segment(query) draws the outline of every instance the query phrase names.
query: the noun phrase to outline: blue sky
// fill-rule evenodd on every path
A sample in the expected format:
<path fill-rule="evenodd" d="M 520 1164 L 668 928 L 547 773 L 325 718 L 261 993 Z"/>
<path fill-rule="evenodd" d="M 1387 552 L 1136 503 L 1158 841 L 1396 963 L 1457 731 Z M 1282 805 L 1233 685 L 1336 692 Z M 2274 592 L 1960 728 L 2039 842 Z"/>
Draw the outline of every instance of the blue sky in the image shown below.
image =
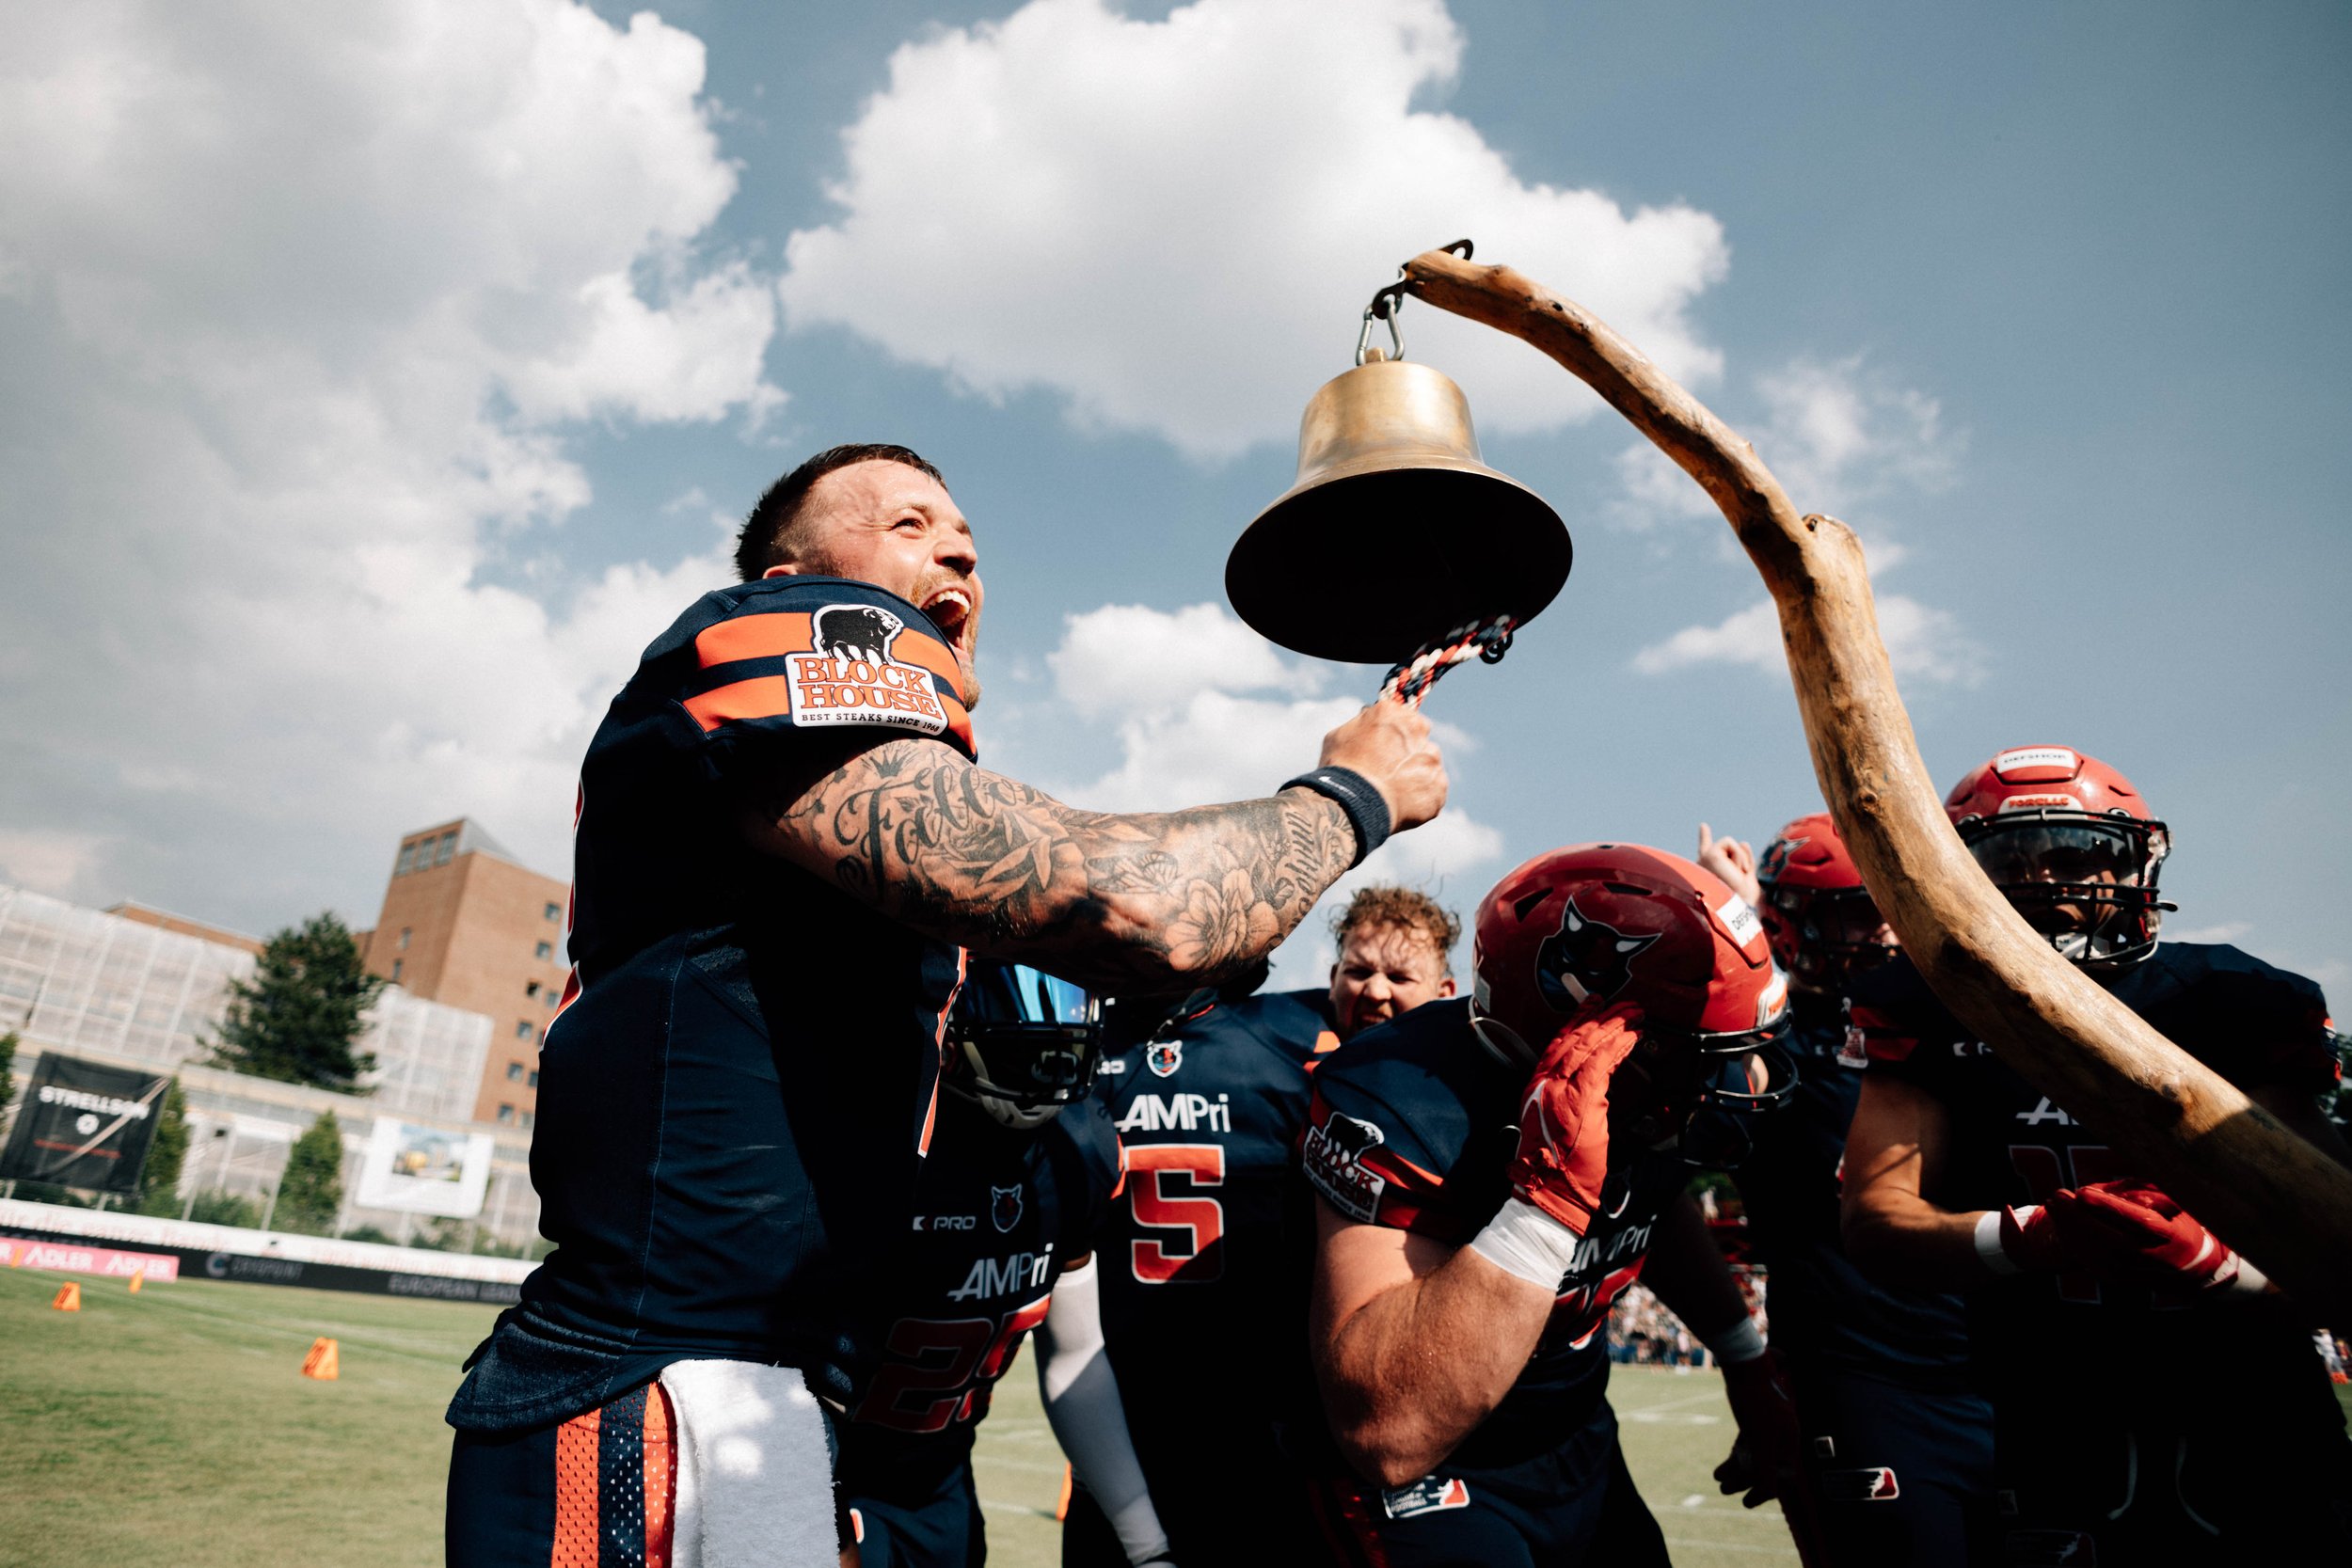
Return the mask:
<path fill-rule="evenodd" d="M 1311 736 L 1377 675 L 1279 657 L 1215 610 L 1232 537 L 1290 478 L 1296 410 L 1346 360 L 1360 303 L 1406 252 L 1458 236 L 1600 309 L 1755 440 L 1798 498 L 1864 531 L 1914 721 L 1939 780 L 2012 743 L 2065 741 L 2122 767 L 2174 825 L 2174 924 L 2352 985 L 2345 797 L 2348 396 L 2352 21 L 2341 7 L 1370 4 L 675 6 L 636 21 L 626 6 L 448 3 L 287 18 L 230 8 L 202 29 L 135 6 L 41 16 L 0 77 L 0 877 L 98 904 L 133 896 L 257 930 L 327 906 L 367 922 L 402 829 L 469 812 L 530 860 L 561 871 L 578 752 L 631 653 L 717 574 L 721 529 L 782 468 L 835 439 L 900 439 L 935 458 L 981 534 L 987 759 L 1093 804 L 1142 807 L 1258 791 L 1311 759 Z M 1509 863 L 1559 841 L 1622 836 L 1687 850 L 1696 821 L 1757 838 L 1817 800 L 1755 576 L 1688 484 L 1646 463 L 1631 432 L 1532 353 L 1409 307 L 1410 348 L 1465 386 L 1491 460 L 1549 497 L 1577 535 L 1576 576 L 1503 666 L 1461 673 L 1433 702 L 1455 751 L 1456 819 L 1377 869 L 1438 885 L 1463 908 Z"/>

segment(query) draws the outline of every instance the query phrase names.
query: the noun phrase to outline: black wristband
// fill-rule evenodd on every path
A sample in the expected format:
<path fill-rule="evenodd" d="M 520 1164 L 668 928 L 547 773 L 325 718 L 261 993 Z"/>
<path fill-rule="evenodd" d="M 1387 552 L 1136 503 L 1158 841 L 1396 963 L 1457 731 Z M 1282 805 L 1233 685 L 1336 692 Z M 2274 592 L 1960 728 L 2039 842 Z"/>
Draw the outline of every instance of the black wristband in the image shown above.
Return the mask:
<path fill-rule="evenodd" d="M 1340 804 L 1359 838 L 1359 850 L 1350 867 L 1359 864 L 1391 836 L 1393 822 L 1385 799 L 1368 778 L 1354 770 L 1341 767 L 1321 767 L 1286 781 L 1279 788 L 1305 787 L 1326 796 Z"/>

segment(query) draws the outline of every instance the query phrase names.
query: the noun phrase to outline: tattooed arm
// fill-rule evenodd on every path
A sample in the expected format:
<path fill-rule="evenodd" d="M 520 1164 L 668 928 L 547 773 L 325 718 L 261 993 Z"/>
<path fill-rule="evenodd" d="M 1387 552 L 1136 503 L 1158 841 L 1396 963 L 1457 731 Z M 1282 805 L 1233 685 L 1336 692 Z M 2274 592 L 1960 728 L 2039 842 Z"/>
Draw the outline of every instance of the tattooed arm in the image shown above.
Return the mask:
<path fill-rule="evenodd" d="M 1312 791 L 1168 813 L 1117 815 L 1075 810 L 1022 783 L 982 768 L 937 740 L 892 739 L 857 753 L 815 780 L 778 781 L 754 807 L 753 842 L 917 929 L 989 956 L 1032 961 L 1078 982 L 1102 987 L 1214 981 L 1272 950 L 1356 857 L 1357 838 L 1339 804 Z M 1356 768 L 1381 788 L 1399 830 L 1428 820 L 1443 803 L 1445 774 L 1420 716 L 1392 706 L 1366 710 L 1325 738 L 1324 762 Z"/>

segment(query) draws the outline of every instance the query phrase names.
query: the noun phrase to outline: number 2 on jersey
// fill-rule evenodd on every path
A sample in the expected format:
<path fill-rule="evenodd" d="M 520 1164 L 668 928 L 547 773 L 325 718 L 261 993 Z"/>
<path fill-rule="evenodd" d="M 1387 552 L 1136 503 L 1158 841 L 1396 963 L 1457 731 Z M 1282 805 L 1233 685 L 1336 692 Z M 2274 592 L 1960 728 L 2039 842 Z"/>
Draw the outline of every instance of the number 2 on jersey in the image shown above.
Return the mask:
<path fill-rule="evenodd" d="M 1136 1144 L 1125 1150 L 1134 1220 L 1138 1227 L 1184 1234 L 1180 1243 L 1173 1238 L 1137 1238 L 1131 1243 L 1131 1265 L 1135 1278 L 1143 1283 L 1205 1283 L 1222 1276 L 1224 1214 L 1220 1200 L 1200 1195 L 1201 1190 L 1223 1185 L 1226 1155 L 1222 1144 Z"/>

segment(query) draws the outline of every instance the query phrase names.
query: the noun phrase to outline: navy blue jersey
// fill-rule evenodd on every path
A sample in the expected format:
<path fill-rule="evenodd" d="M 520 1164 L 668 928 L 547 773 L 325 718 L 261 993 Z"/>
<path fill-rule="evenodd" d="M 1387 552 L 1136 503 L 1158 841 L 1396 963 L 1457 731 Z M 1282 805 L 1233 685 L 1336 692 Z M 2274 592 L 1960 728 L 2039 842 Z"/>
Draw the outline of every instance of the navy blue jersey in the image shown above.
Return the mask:
<path fill-rule="evenodd" d="M 2156 1309 L 2147 1289 L 2072 1275 L 2029 1274 L 1990 1280 L 1969 1294 L 1973 1363 L 2007 1423 L 2012 1403 L 2079 1405 L 2087 1396 L 2120 1409 L 2157 1401 L 2176 1412 L 2207 1402 L 2233 1404 L 2232 1426 L 2246 1432 L 2261 1422 L 2340 1431 L 2343 1423 L 2308 1335 L 2274 1313 L 2226 1304 L 2195 1310 Z M 1955 1213 L 2042 1202 L 2054 1191 L 2137 1175 L 2071 1114 L 2026 1083 L 1938 1003 L 1906 959 L 1858 978 L 1851 1005 L 1875 1072 L 1885 1072 L 1931 1095 L 1948 1117 L 1944 1157 L 1923 1196 Z M 2336 1066 L 2318 986 L 2226 945 L 2162 943 L 2148 959 L 2102 983 L 2152 1026 L 2241 1088 L 2270 1087 L 2314 1095 L 2334 1084 Z"/>
<path fill-rule="evenodd" d="M 1216 1007 L 1106 1061 L 1097 1090 L 1120 1130 L 1127 1184 L 1102 1240 L 1102 1303 L 1105 1338 L 1146 1479 L 1179 1558 L 1224 1543 L 1223 1525 L 1241 1528 L 1276 1482 L 1278 1423 L 1311 1401 L 1304 1326 L 1311 1243 L 1288 1232 L 1295 1221 L 1295 1149 L 1307 1115 L 1312 1066 L 1339 1044 L 1322 990 L 1257 995 Z M 1263 1508 L 1248 1527 L 1263 1543 Z"/>
<path fill-rule="evenodd" d="M 1434 1002 L 1357 1037 L 1318 1069 L 1302 1167 L 1317 1194 L 1348 1220 L 1406 1229 L 1457 1245 L 1470 1242 L 1510 1196 L 1508 1167 L 1517 1147 L 1516 1120 L 1528 1074 L 1491 1053 L 1470 1027 L 1467 999 Z M 1604 1401 L 1609 1366 L 1602 1330 L 1611 1305 L 1642 1271 L 1657 1214 L 1686 1187 L 1690 1172 L 1671 1148 L 1636 1156 L 1611 1180 L 1606 1212 L 1597 1214 L 1558 1290 L 1555 1307 L 1525 1370 L 1499 1405 L 1447 1460 L 1445 1470 L 1514 1465 L 1561 1447 L 1592 1422 Z"/>
<path fill-rule="evenodd" d="M 843 580 L 793 576 L 707 594 L 654 642 L 597 728 L 583 768 L 576 837 L 570 983 L 545 1044 L 532 1167 L 546 1236 L 557 1244 L 484 1348 L 449 1413 L 457 1426 L 496 1431 L 570 1417 L 689 1356 L 767 1360 L 803 1367 L 821 1391 L 847 1398 L 866 1354 L 841 1323 L 842 1291 L 903 1228 L 935 1100 L 942 1019 L 961 973 L 961 954 L 885 918 L 825 881 L 745 846 L 739 812 L 765 786 L 803 784 L 854 752 L 897 736 L 932 736 L 970 755 L 970 735 L 948 647 L 917 610 L 884 591 Z M 878 799 L 850 801 L 833 822 L 846 856 L 906 803 Z"/>
<path fill-rule="evenodd" d="M 877 1271 L 868 1302 L 883 1357 L 838 1432 L 837 1481 L 845 1495 L 914 1507 L 940 1490 L 942 1478 L 964 1465 L 995 1381 L 1010 1368 L 1025 1335 L 1043 1321 L 1054 1284 L 1068 1263 L 1091 1252 L 1120 1183 L 1119 1141 L 1103 1105 L 1090 1100 L 1070 1106 L 1042 1129 L 1028 1133 L 1006 1129 L 966 1101 L 950 1097 L 943 1104 L 938 1135 L 917 1189 L 915 1210 L 891 1255 Z"/>
<path fill-rule="evenodd" d="M 1803 1364 L 1844 1369 L 1929 1391 L 1952 1391 L 1964 1386 L 1967 1356 L 1964 1304 L 1959 1295 L 1890 1289 L 1867 1280 L 1845 1257 L 1840 1235 L 1840 1175 L 1847 1133 L 1860 1091 L 1864 1058 L 1858 1042 L 1849 1047 L 1849 1026 L 1841 1002 L 1798 993 L 1788 1048 L 1798 1060 L 1800 1078 L 1792 1101 L 1771 1115 L 1747 1119 L 1753 1144 L 1733 1176 L 1748 1217 L 1750 1241 L 1768 1273 L 1773 1346 Z"/>

